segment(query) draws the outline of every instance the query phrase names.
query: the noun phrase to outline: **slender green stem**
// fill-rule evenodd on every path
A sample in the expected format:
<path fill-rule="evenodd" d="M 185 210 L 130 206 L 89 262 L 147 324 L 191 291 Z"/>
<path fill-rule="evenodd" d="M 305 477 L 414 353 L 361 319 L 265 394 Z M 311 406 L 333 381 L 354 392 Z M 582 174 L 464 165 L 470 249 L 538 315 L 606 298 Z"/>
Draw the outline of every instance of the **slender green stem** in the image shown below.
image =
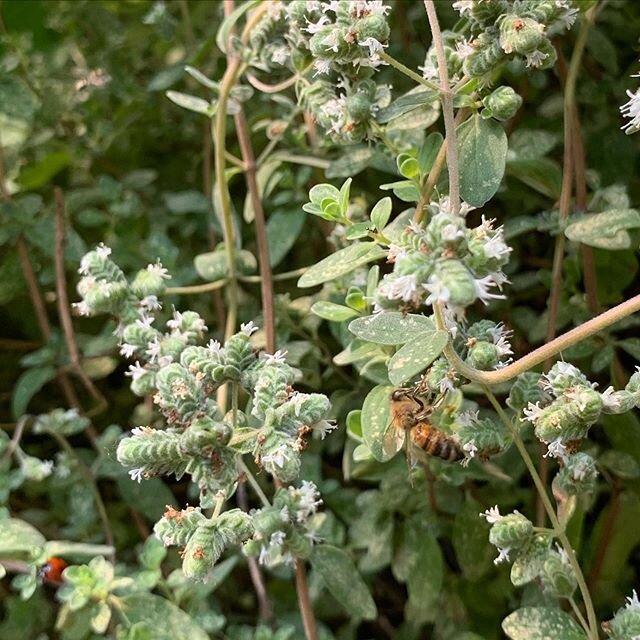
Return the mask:
<path fill-rule="evenodd" d="M 297 155 L 284 152 L 278 152 L 272 155 L 272 159 L 280 160 L 286 162 L 319 168 L 325 170 L 329 167 L 331 161 L 324 160 L 318 157 Z"/>
<path fill-rule="evenodd" d="M 440 92 L 440 88 L 435 84 L 424 78 L 385 52 L 380 52 L 379 55 L 382 60 L 386 62 L 411 79 L 436 92 Z"/>
<path fill-rule="evenodd" d="M 576 617 L 588 636 L 590 632 L 589 627 L 585 619 L 575 601 L 573 597 L 570 597 L 568 600 Z"/>
<path fill-rule="evenodd" d="M 543 345 L 537 349 L 504 368 L 494 371 L 482 371 L 469 366 L 463 361 L 449 342 L 443 352 L 455 370 L 470 381 L 490 386 L 496 385 L 508 381 L 533 368 L 550 358 L 640 310 L 640 295 L 637 295 Z M 446 329 L 441 302 L 436 302 L 433 307 L 437 326 L 441 329 Z"/>
<path fill-rule="evenodd" d="M 267 507 L 272 506 L 269 500 L 254 476 L 244 461 L 240 456 L 238 459 L 238 465 L 244 474 L 251 485 L 256 494 L 264 506 Z"/>
<path fill-rule="evenodd" d="M 234 431 L 237 426 L 237 415 L 238 411 L 239 391 L 239 384 L 236 382 L 232 382 L 232 418 L 234 429 Z"/>
<path fill-rule="evenodd" d="M 438 63 L 438 70 L 440 81 L 440 91 L 445 129 L 447 149 L 446 156 L 449 179 L 449 200 L 452 212 L 458 215 L 460 208 L 460 197 L 458 157 L 453 102 L 453 93 L 449 84 L 448 67 L 436 9 L 433 0 L 424 0 L 424 3 L 430 26 Z"/>
<path fill-rule="evenodd" d="M 483 390 L 486 396 L 496 411 L 500 419 L 510 433 L 517 448 L 532 478 L 557 537 L 565 551 L 575 574 L 586 610 L 588 621 L 588 635 L 591 640 L 598 640 L 598 631 L 597 620 L 590 593 L 574 551 L 564 529 L 561 524 L 553 507 L 545 487 L 539 475 L 535 465 L 524 444 L 517 429 L 508 417 L 499 402 L 489 388 L 485 386 Z"/>
<path fill-rule="evenodd" d="M 221 279 L 213 282 L 197 285 L 178 287 L 170 287 L 165 290 L 166 295 L 183 295 L 204 293 L 222 288 L 228 283 L 228 279 Z"/>

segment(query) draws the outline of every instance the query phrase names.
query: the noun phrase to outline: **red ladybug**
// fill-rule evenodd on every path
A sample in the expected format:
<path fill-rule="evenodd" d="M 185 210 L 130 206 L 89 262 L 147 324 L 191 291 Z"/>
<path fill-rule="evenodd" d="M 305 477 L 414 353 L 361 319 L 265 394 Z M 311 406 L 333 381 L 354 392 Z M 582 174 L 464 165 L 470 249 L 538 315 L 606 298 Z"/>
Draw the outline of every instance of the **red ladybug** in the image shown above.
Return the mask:
<path fill-rule="evenodd" d="M 62 573 L 69 564 L 64 560 L 57 557 L 50 557 L 45 564 L 41 566 L 38 572 L 38 576 L 43 582 L 54 585 L 59 585 L 63 583 Z"/>

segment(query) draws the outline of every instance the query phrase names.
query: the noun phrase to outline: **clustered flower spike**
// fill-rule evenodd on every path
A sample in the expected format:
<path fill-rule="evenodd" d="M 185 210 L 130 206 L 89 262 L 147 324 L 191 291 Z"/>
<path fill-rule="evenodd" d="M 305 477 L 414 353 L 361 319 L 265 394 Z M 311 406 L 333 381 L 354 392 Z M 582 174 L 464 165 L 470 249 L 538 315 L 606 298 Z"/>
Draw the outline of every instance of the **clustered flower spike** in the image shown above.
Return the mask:
<path fill-rule="evenodd" d="M 273 567 L 284 564 L 293 564 L 295 558 L 307 558 L 311 553 L 314 543 L 318 541 L 317 530 L 322 521 L 316 514 L 318 507 L 323 502 L 314 483 L 304 481 L 299 488 L 290 487 L 277 490 L 272 504 L 253 513 L 254 533 L 252 538 L 244 544 L 244 553 L 249 556 L 257 556 L 260 564 L 269 567 Z"/>
<path fill-rule="evenodd" d="M 451 213 L 448 199 L 430 205 L 432 215 L 426 229 L 414 223 L 408 225 L 395 243 L 390 245 L 388 260 L 393 262 L 393 270 L 380 281 L 374 297 L 375 309 L 380 310 L 393 309 L 416 310 L 440 301 L 460 315 L 478 299 L 487 304 L 490 300 L 504 297 L 492 291 L 496 288 L 500 289 L 508 281 L 501 268 L 507 263 L 511 249 L 505 244 L 502 227 L 494 229 L 492 220 L 486 220 L 483 216 L 481 225 L 471 229 L 467 227 L 464 214 L 473 208 L 465 204 L 461 210 L 462 216 Z M 500 346 L 504 356 L 509 352 Z"/>
<path fill-rule="evenodd" d="M 299 476 L 302 451 L 309 435 L 315 430 L 323 437 L 335 427 L 326 420 L 331 405 L 325 395 L 300 393 L 293 386 L 297 374 L 280 351 L 273 355 L 256 354 L 250 337 L 259 329 L 250 321 L 223 344 L 212 340 L 205 346 L 199 345 L 208 327 L 196 312 L 174 310 L 164 332 L 156 328 L 156 317 L 152 314 L 160 308 L 157 296 L 162 294 L 168 274 L 159 262 L 138 273 L 131 285 L 110 257 L 110 251 L 103 245 L 83 258 L 81 268 L 83 278 L 78 288 L 90 313 L 110 312 L 120 320 L 118 331 L 122 341 L 121 353 L 135 359 L 128 372 L 132 390 L 139 395 L 151 394 L 168 425 L 164 428 L 138 427 L 118 443 L 117 460 L 128 469 L 132 480 L 139 481 L 160 475 L 190 476 L 199 490 L 199 508 L 211 508 L 232 495 L 239 479 L 238 458 L 244 453 L 252 453 L 257 464 L 282 482 L 291 482 Z M 252 518 L 236 510 L 224 512 L 216 518 L 206 520 L 199 510 L 168 511 L 155 529 L 164 543 L 184 546 L 183 567 L 186 575 L 202 580 L 206 578 L 218 557 L 227 546 L 238 544 L 253 534 Z M 226 383 L 234 383 L 252 396 L 250 415 L 238 410 L 223 416 L 215 400 L 217 388 Z M 307 510 L 310 516 L 319 502 L 316 493 L 304 483 L 302 488 L 288 493 L 292 516 L 299 520 Z M 99 286 L 101 292 L 113 289 L 114 283 L 118 288 L 118 296 L 96 301 L 95 288 Z M 232 442 L 235 429 L 243 429 L 237 445 Z"/>
<path fill-rule="evenodd" d="M 573 443 L 586 437 L 589 429 L 598 419 L 602 413 L 609 414 L 617 414 L 626 412 L 640 405 L 640 371 L 634 374 L 624 390 L 615 391 L 610 387 L 601 394 L 574 365 L 558 361 L 542 379 L 542 386 L 551 402 L 542 406 L 537 402 L 530 402 L 524 410 L 525 419 L 534 424 L 536 436 L 549 446 L 548 455 L 565 460 Z"/>
<path fill-rule="evenodd" d="M 637 640 L 640 636 L 640 602 L 637 593 L 634 589 L 631 596 L 626 598 L 626 605 L 616 613 L 613 619 L 602 624 L 603 629 L 611 640 Z"/>
<path fill-rule="evenodd" d="M 379 55 L 387 46 L 390 30 L 387 19 L 390 7 L 380 0 L 320 1 L 294 0 L 288 3 L 274 3 L 252 31 L 250 38 L 252 49 L 251 65 L 269 73 L 290 63 L 292 72 L 302 72 L 311 67 L 315 71 L 312 83 L 298 83 L 298 100 L 335 141 L 358 142 L 371 134 L 369 123 L 377 109 L 390 103 L 390 93 L 388 87 L 376 84 L 372 77 L 375 69 L 383 63 Z"/>

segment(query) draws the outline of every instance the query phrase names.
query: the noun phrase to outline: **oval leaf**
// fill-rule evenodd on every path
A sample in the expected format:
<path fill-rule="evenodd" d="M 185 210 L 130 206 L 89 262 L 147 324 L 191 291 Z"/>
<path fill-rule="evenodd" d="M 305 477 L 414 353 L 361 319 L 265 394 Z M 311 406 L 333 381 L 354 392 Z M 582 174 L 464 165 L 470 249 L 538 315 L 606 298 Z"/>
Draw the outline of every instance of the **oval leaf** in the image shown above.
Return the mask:
<path fill-rule="evenodd" d="M 357 243 L 349 246 L 331 255 L 312 266 L 302 275 L 297 284 L 302 288 L 315 286 L 342 276 L 369 262 L 382 258 L 386 255 L 387 251 L 373 243 Z"/>
<path fill-rule="evenodd" d="M 392 210 L 392 202 L 390 197 L 385 197 L 376 204 L 371 212 L 370 217 L 371 221 L 377 230 L 382 231 L 387 224 Z"/>
<path fill-rule="evenodd" d="M 56 374 L 54 367 L 45 366 L 43 367 L 35 367 L 27 370 L 20 376 L 14 387 L 12 401 L 12 413 L 14 418 L 17 419 L 24 414 L 31 400 L 46 383 L 52 380 Z"/>
<path fill-rule="evenodd" d="M 549 640 L 553 639 L 572 640 L 586 640 L 586 635 L 580 627 L 568 614 L 561 610 L 543 607 L 525 607 L 516 611 L 503 620 L 502 627 L 506 635 L 513 640 Z"/>
<path fill-rule="evenodd" d="M 448 335 L 445 330 L 437 330 L 418 334 L 410 341 L 405 344 L 394 354 L 389 363 L 388 368 L 389 379 L 393 384 L 400 385 L 409 380 L 425 369 L 440 355 L 447 343 Z"/>
<path fill-rule="evenodd" d="M 211 117 L 213 114 L 213 110 L 210 102 L 201 98 L 180 92 L 168 90 L 165 95 L 175 104 L 185 109 Z"/>
<path fill-rule="evenodd" d="M 348 307 L 330 302 L 326 301 L 318 301 L 312 305 L 311 310 L 314 314 L 324 319 L 335 322 L 341 322 L 355 318 L 359 315 L 356 311 Z"/>
<path fill-rule="evenodd" d="M 380 385 L 373 388 L 366 397 L 362 408 L 361 419 L 362 436 L 365 444 L 377 460 L 384 462 L 393 457 L 393 453 L 385 448 L 385 436 L 391 425 L 391 397 L 394 387 L 386 385 Z"/>
<path fill-rule="evenodd" d="M 507 150 L 507 137 L 501 125 L 492 120 L 485 120 L 476 114 L 457 128 L 458 149 L 460 166 L 460 189 L 462 198 L 468 203 L 476 207 L 482 206 L 495 195 L 503 177 L 505 169 Z"/>
<path fill-rule="evenodd" d="M 399 345 L 413 340 L 419 335 L 428 331 L 435 331 L 435 327 L 432 321 L 424 316 L 413 314 L 404 314 L 400 312 L 387 312 L 356 319 L 350 323 L 349 330 L 359 338 L 382 345 Z"/>
<path fill-rule="evenodd" d="M 36 528 L 23 520 L 10 518 L 1 521 L 2 534 L 0 537 L 0 557 L 5 557 L 28 553 L 35 547 L 39 547 L 45 544 L 45 538 Z"/>
<path fill-rule="evenodd" d="M 606 211 L 590 215 L 568 226 L 565 231 L 566 237 L 570 240 L 594 247 L 612 250 L 631 248 L 631 238 L 626 229 L 640 227 L 640 213 L 634 209 L 619 209 Z"/>
<path fill-rule="evenodd" d="M 367 586 L 358 572 L 351 558 L 341 549 L 328 545 L 323 544 L 315 548 L 311 558 L 311 563 L 314 569 L 322 578 L 327 588 L 334 597 L 351 617 L 372 620 L 376 618 L 377 614 L 376 606 Z"/>

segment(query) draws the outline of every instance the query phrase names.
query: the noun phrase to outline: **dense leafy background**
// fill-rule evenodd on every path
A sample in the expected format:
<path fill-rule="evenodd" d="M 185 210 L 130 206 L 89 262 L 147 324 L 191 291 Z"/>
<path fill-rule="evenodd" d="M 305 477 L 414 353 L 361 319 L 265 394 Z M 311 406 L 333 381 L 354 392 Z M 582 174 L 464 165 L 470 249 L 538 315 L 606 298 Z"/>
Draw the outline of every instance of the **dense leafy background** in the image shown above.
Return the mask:
<path fill-rule="evenodd" d="M 0 295 L 3 357 L 0 363 L 0 421 L 10 437 L 21 413 L 39 414 L 67 405 L 53 374 L 69 364 L 56 313 L 53 259 L 53 186 L 65 190 L 69 242 L 64 260 L 72 298 L 78 263 L 85 250 L 102 241 L 112 247 L 117 262 L 130 273 L 159 257 L 174 276 L 172 286 L 200 283 L 204 274 L 193 257 L 214 249 L 222 234 L 210 199 L 205 156 L 211 152 L 207 119 L 177 108 L 163 93 L 171 89 L 211 98 L 183 69 L 188 64 L 219 80 L 225 65 L 214 39 L 221 20 L 221 3 L 201 0 L 168 2 L 4 0 L 0 6 L 0 137 L 12 198 L 0 206 Z M 534 497 L 520 459 L 510 450 L 496 462 L 512 481 L 492 477 L 486 469 L 470 476 L 437 461 L 411 485 L 401 455 L 386 465 L 353 462 L 354 439 L 346 438 L 346 413 L 359 407 L 376 378 L 331 360 L 347 343 L 346 325 L 329 324 L 308 313 L 318 289 L 300 290 L 291 279 L 277 283 L 278 345 L 304 373 L 304 384 L 331 395 L 340 429 L 306 456 L 303 477 L 315 480 L 326 499 L 326 540 L 350 550 L 378 605 L 378 619 L 364 623 L 349 617 L 323 588 L 319 571 L 310 575 L 317 619 L 337 637 L 419 637 L 420 629 L 431 629 L 429 637 L 465 640 L 500 638 L 500 621 L 519 605 L 539 605 L 546 599 L 535 585 L 514 593 L 506 568 L 492 566 L 494 553 L 478 513 L 493 504 L 533 513 Z M 508 299 L 491 306 L 491 316 L 513 327 L 515 352 L 520 355 L 543 341 L 556 219 L 552 213 L 560 194 L 562 157 L 562 106 L 559 77 L 553 72 L 530 73 L 508 65 L 502 78 L 524 96 L 524 108 L 505 126 L 509 137 L 506 176 L 495 199 L 481 211 L 505 224 L 512 247 Z M 276 161 L 262 173 L 275 273 L 312 264 L 329 253 L 331 226 L 301 211 L 312 184 L 353 176 L 352 199 L 364 211 L 382 196 L 377 186 L 400 179 L 390 153 L 334 146 L 325 138 L 317 151 L 309 148 L 302 117 L 292 113 L 293 93 L 281 98 L 253 93 L 245 105 L 258 152 L 284 119 L 293 119 L 278 145 L 284 150 L 328 159 L 328 169 Z M 621 134 L 618 107 L 636 81 L 640 8 L 634 1 L 613 0 L 605 5 L 589 38 L 576 92 L 587 158 L 591 211 L 632 206 L 640 200 L 638 140 Z M 133 567 L 141 544 L 167 503 L 188 503 L 186 485 L 155 480 L 135 485 L 112 458 L 120 431 L 153 420 L 149 404 L 137 404 L 129 390 L 112 332 L 114 324 L 100 319 L 75 319 L 85 369 L 110 403 L 93 421 L 100 436 L 100 454 L 91 451 L 83 433 L 70 437 L 77 454 L 91 465 L 107 505 L 120 561 Z M 630 414 L 609 417 L 593 431 L 592 446 L 600 456 L 602 479 L 590 509 L 574 519 L 570 533 L 591 584 L 600 618 L 607 619 L 639 580 L 640 422 Z M 0 467 L 0 495 L 10 513 L 32 523 L 50 539 L 103 542 L 90 488 L 76 475 L 55 475 L 44 483 L 28 481 L 8 495 L 15 477 Z M 179 603 L 213 637 L 251 637 L 237 625 L 256 625 L 255 600 L 243 558 L 226 565 L 228 579 L 217 590 L 171 585 L 187 594 Z M 622 385 L 640 357 L 636 320 L 630 320 L 564 354 L 605 388 L 613 379 Z M 3 579 L 1 638 L 48 638 L 57 607 L 52 589 L 39 587 L 32 599 L 22 603 Z M 594 249 L 600 302 L 608 307 L 638 292 L 637 229 L 631 229 L 627 248 Z M 421 64 L 430 39 L 421 2 L 394 2 L 390 51 L 412 69 Z M 584 299 L 579 244 L 568 245 L 558 325 L 568 328 L 589 317 Z M 42 290 L 54 331 L 44 343 L 26 290 L 16 245 L 23 237 Z M 290 575 L 277 572 L 267 579 L 280 623 L 298 620 Z M 255 253 L 255 240 L 241 175 L 230 182 L 244 249 Z M 215 310 L 220 300 L 210 293 L 167 301 L 202 313 L 214 337 L 222 334 Z M 261 320 L 258 285 L 247 283 L 241 293 L 241 318 Z M 28 432 L 23 447 L 35 457 L 55 459 L 56 442 Z M 99 68 L 110 78 L 104 86 L 79 88 L 77 83 Z M 385 68 L 395 96 L 412 87 L 410 82 Z M 322 299 L 343 303 L 346 289 L 340 283 L 321 293 Z M 457 19 L 446 2 L 438 5 L 445 28 Z M 80 621 L 61 638 L 89 637 Z M 95 402 L 72 375 L 84 408 Z M 557 47 L 569 57 L 575 34 L 571 32 Z M 179 566 L 177 556 L 169 556 L 165 570 Z M 481 319 L 487 312 L 480 304 L 470 315 Z M 394 216 L 404 208 L 394 199 Z M 423 130 L 406 134 L 419 139 Z"/>

